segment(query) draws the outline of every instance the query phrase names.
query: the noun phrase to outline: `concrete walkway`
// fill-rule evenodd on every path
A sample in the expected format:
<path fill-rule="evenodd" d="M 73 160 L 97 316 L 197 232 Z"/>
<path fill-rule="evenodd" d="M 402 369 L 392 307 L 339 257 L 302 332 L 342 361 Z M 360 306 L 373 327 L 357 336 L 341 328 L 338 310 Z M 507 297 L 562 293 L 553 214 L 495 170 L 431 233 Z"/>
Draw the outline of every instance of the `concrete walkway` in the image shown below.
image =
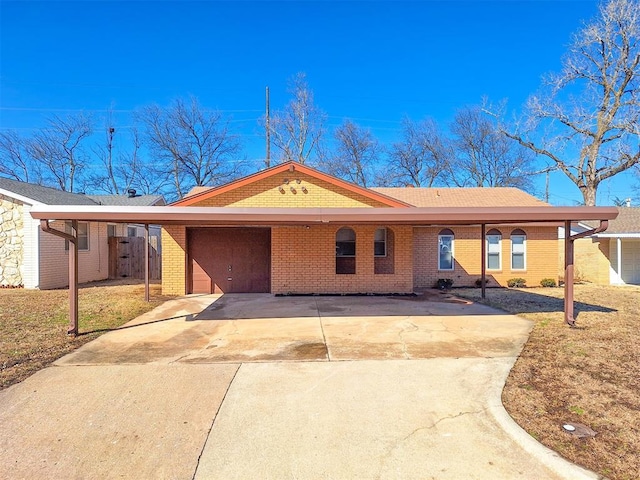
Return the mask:
<path fill-rule="evenodd" d="M 420 297 L 274 297 L 267 295 L 192 296 L 168 302 L 120 329 L 104 335 L 19 384 L 0 392 L 0 478 L 51 479 L 120 478 L 143 479 L 422 479 L 598 478 L 541 446 L 514 424 L 501 405 L 500 396 L 504 381 L 532 327 L 528 321 L 477 305 L 434 294 Z"/>

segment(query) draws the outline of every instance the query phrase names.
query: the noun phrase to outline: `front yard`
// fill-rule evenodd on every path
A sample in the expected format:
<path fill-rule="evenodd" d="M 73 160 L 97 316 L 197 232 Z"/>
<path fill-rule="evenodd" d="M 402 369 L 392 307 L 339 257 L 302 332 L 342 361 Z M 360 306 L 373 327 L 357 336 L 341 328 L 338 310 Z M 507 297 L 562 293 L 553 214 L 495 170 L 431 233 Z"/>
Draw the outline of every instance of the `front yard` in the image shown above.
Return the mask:
<path fill-rule="evenodd" d="M 160 284 L 151 284 L 151 303 L 144 302 L 144 284 L 120 284 L 123 282 L 101 282 L 83 286 L 79 289 L 79 322 L 81 334 L 76 338 L 66 336 L 69 308 L 67 290 L 48 290 L 0 289 L 0 389 L 5 388 L 24 379 L 67 353 L 92 340 L 104 332 L 121 325 L 164 302 L 168 298 L 160 296 Z"/>
<path fill-rule="evenodd" d="M 575 285 L 577 329 L 570 329 L 563 321 L 563 288 L 488 289 L 485 303 L 534 321 L 535 325 L 529 339 L 509 377 L 503 393 L 503 402 L 508 412 L 530 435 L 568 459 L 611 479 L 620 480 L 637 479 L 640 469 L 640 287 L 610 287 L 590 285 Z M 596 437 L 580 439 L 565 432 L 561 426 L 568 422 L 581 423 L 596 431 Z M 454 294 L 477 300 L 480 296 L 480 289 L 454 289 Z"/>
<path fill-rule="evenodd" d="M 563 290 L 559 288 L 488 289 L 485 303 L 532 320 L 535 325 L 519 359 L 511 372 L 503 393 L 503 402 L 509 413 L 530 435 L 570 460 L 614 480 L 636 479 L 640 470 L 640 295 L 640 287 L 608 287 L 589 285 L 575 285 L 577 329 L 570 329 L 563 321 Z M 66 290 L 44 291 L 0 290 L 0 389 L 19 382 L 55 360 L 108 330 L 119 326 L 165 301 L 167 297 L 160 296 L 160 285 L 152 285 L 152 303 L 144 303 L 144 285 L 111 285 L 102 283 L 81 288 L 79 298 L 81 335 L 76 338 L 67 337 L 68 294 Z M 562 425 L 568 422 L 585 424 L 597 432 L 596 437 L 580 439 L 563 431 Z M 455 295 L 479 300 L 480 289 L 453 289 Z"/>

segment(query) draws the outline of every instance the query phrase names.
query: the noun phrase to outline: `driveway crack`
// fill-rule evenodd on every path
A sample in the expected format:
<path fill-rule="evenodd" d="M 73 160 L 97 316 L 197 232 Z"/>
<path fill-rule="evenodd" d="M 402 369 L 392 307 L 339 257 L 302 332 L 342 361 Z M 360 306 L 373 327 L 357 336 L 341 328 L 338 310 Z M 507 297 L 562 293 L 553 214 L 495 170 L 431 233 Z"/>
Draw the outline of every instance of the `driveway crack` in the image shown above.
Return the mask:
<path fill-rule="evenodd" d="M 423 431 L 426 431 L 434 429 L 442 422 L 448 420 L 452 420 L 464 416 L 481 414 L 487 410 L 483 407 L 482 409 L 473 411 L 464 411 L 454 415 L 448 415 L 438 419 L 430 425 L 418 427 L 403 437 L 393 442 L 393 443 L 389 448 L 386 454 L 380 459 L 380 471 L 378 478 L 382 478 L 382 472 L 386 463 L 393 454 L 401 445 L 409 440 L 417 434 Z"/>
<path fill-rule="evenodd" d="M 324 330 L 324 328 L 321 314 L 317 299 L 314 299 L 320 326 L 323 340 L 325 347 L 327 358 L 328 361 L 331 362 L 331 358 L 329 348 Z"/>
<path fill-rule="evenodd" d="M 221 402 L 220 403 L 217 410 L 215 412 L 211 424 L 209 428 L 204 442 L 195 465 L 194 472 L 191 480 L 195 480 L 201 459 L 205 449 L 208 442 L 213 428 L 217 419 L 218 415 L 222 408 L 226 400 L 226 398 L 232 385 L 233 384 L 238 373 L 243 364 L 240 364 L 237 369 L 228 385 Z"/>
<path fill-rule="evenodd" d="M 407 345 L 403 337 L 404 334 L 414 332 L 419 330 L 418 326 L 409 320 L 411 318 L 409 317 L 406 318 L 405 326 L 407 324 L 410 326 L 408 327 L 403 326 L 398 335 L 399 339 L 401 343 L 403 354 L 406 360 L 411 358 L 408 351 Z"/>

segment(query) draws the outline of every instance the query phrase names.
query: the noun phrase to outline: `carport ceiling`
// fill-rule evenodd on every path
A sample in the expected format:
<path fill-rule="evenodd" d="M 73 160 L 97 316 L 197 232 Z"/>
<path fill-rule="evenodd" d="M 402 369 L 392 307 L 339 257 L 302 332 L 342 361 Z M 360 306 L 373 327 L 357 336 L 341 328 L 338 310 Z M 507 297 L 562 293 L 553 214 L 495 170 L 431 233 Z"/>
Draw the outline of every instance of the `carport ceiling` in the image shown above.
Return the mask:
<path fill-rule="evenodd" d="M 224 207 L 143 207 L 35 205 L 31 210 L 32 218 L 44 220 L 68 220 L 171 225 L 289 225 L 338 224 L 400 224 L 423 225 L 468 225 L 597 220 L 610 220 L 616 218 L 618 212 L 615 207 L 552 207 L 548 206 L 518 207 L 507 207 L 393 208 L 246 208 Z"/>

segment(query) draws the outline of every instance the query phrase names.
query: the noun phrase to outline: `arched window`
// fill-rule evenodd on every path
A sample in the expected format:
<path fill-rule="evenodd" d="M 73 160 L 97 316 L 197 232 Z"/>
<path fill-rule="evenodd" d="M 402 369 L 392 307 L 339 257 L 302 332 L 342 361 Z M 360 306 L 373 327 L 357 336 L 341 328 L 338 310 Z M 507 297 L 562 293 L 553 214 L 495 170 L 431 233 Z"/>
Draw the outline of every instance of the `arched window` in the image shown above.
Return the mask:
<path fill-rule="evenodd" d="M 336 233 L 336 274 L 355 274 L 355 268 L 356 264 L 355 260 L 356 254 L 356 235 L 354 230 L 347 227 L 342 227 Z"/>
<path fill-rule="evenodd" d="M 442 229 L 438 236 L 438 250 L 439 254 L 438 259 L 438 270 L 454 270 L 454 234 L 452 230 L 448 229 Z"/>
<path fill-rule="evenodd" d="M 489 270 L 501 270 L 501 258 L 502 236 L 500 231 L 496 229 L 490 229 L 486 235 L 486 250 L 487 254 L 486 263 L 486 268 Z"/>
<path fill-rule="evenodd" d="M 511 232 L 511 270 L 526 270 L 526 234 L 522 229 L 517 229 Z"/>

